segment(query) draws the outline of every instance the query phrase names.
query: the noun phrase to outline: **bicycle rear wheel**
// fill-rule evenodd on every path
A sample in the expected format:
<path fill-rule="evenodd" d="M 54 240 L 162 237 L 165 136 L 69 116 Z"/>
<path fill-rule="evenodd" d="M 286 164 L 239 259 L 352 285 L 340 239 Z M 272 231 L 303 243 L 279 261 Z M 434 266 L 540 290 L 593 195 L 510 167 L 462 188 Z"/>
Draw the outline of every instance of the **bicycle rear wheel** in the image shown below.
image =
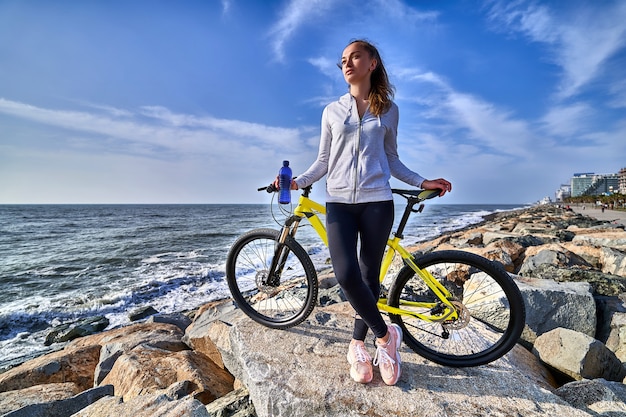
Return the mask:
<path fill-rule="evenodd" d="M 232 296 L 235 302 L 242 311 L 255 321 L 270 328 L 284 329 L 297 325 L 306 319 L 314 308 L 318 292 L 317 274 L 313 264 L 305 250 L 292 237 L 287 237 L 284 245 L 278 245 L 280 231 L 270 229 L 256 229 L 243 234 L 232 246 L 227 257 L 226 270 L 226 278 Z M 274 272 L 270 272 L 272 261 L 277 256 L 278 262 Z"/>
<path fill-rule="evenodd" d="M 453 294 L 452 302 L 459 313 L 459 319 L 436 322 L 427 321 L 408 315 L 390 315 L 392 321 L 398 324 L 403 330 L 405 343 L 420 355 L 434 362 L 450 367 L 466 367 L 482 365 L 494 361 L 509 352 L 517 342 L 525 326 L 525 306 L 518 287 L 501 265 L 480 256 L 467 252 L 450 250 L 433 252 L 416 258 L 416 264 L 422 269 L 426 270 Z M 392 285 L 388 299 L 389 305 L 431 316 L 435 310 L 408 306 L 405 302 L 435 302 L 439 299 L 418 275 L 406 265 L 398 274 Z"/>

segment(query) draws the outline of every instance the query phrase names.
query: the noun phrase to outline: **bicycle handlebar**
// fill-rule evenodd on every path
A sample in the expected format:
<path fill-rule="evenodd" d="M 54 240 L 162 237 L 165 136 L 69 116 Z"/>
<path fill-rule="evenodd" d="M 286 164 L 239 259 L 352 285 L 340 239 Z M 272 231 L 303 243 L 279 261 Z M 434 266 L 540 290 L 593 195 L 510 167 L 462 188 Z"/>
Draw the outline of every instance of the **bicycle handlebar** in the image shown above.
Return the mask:
<path fill-rule="evenodd" d="M 417 198 L 417 200 L 422 201 L 433 198 L 437 196 L 442 192 L 438 189 L 430 190 L 423 190 L 419 189 L 411 190 L 395 189 L 391 189 L 392 193 L 400 195 L 407 199 L 412 198 Z M 257 191 L 266 191 L 267 193 L 278 192 L 279 190 L 273 183 L 267 186 L 258 188 Z M 306 197 L 310 194 L 311 186 L 303 188 Z"/>

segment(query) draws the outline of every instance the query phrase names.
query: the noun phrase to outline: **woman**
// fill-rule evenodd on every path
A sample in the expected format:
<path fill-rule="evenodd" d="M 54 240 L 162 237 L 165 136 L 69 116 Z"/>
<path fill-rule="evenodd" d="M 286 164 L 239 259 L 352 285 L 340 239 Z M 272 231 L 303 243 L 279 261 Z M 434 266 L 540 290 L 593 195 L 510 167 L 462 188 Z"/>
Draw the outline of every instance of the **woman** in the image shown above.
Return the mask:
<path fill-rule="evenodd" d="M 323 110 L 319 152 L 316 160 L 309 169 L 292 182 L 291 188 L 295 190 L 312 184 L 327 174 L 326 218 L 329 250 L 335 275 L 348 300 L 356 311 L 353 335 L 347 354 L 351 377 L 359 383 L 369 383 L 373 377 L 372 364 L 379 367 L 383 382 L 393 386 L 400 378 L 400 357 L 398 351 L 402 338 L 401 328 L 394 324 L 387 326 L 376 305 L 380 292 L 379 276 L 382 258 L 393 222 L 394 210 L 389 180 L 391 175 L 406 183 L 422 189 L 441 189 L 440 197 L 451 190 L 451 184 L 443 179 L 427 180 L 407 168 L 399 159 L 397 149 L 398 108 L 392 100 L 393 89 L 377 49 L 367 41 L 355 40 L 344 49 L 341 60 L 341 68 L 345 79 L 349 86 L 349 93 L 330 104 Z M 369 328 L 376 337 L 376 351 L 373 363 L 364 343 Z"/>

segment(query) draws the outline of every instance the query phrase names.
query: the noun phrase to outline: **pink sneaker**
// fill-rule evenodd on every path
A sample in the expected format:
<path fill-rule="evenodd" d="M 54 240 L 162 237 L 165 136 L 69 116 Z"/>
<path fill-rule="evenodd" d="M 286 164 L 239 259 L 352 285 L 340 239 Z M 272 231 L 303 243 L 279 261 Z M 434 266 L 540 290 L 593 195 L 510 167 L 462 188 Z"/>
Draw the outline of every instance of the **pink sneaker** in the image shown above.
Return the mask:
<path fill-rule="evenodd" d="M 400 355 L 398 351 L 402 341 L 402 331 L 398 325 L 394 324 L 388 326 L 389 338 L 386 344 L 376 342 L 377 348 L 373 363 L 374 366 L 378 366 L 383 380 L 387 385 L 395 385 L 399 379 L 401 374 L 401 362 Z"/>
<path fill-rule="evenodd" d="M 347 359 L 351 366 L 350 369 L 350 375 L 354 381 L 361 383 L 368 383 L 372 381 L 373 377 L 372 360 L 366 349 L 363 341 L 357 340 L 353 340 L 350 342 Z"/>

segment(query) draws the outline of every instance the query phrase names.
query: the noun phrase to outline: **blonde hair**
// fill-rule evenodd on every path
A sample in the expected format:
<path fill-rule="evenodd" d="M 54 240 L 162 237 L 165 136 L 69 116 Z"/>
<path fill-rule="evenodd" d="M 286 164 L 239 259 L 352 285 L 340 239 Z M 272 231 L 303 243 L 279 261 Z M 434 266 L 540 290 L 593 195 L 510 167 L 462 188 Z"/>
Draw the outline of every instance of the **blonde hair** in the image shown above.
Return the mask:
<path fill-rule="evenodd" d="M 370 111 L 374 116 L 379 116 L 387 111 L 391 106 L 395 90 L 394 86 L 390 82 L 381 57 L 376 47 L 368 41 L 361 39 L 357 39 L 350 42 L 347 46 L 357 43 L 365 49 L 369 54 L 371 58 L 376 59 L 377 63 L 376 67 L 372 72 L 370 77 L 371 89 L 369 93 Z"/>

